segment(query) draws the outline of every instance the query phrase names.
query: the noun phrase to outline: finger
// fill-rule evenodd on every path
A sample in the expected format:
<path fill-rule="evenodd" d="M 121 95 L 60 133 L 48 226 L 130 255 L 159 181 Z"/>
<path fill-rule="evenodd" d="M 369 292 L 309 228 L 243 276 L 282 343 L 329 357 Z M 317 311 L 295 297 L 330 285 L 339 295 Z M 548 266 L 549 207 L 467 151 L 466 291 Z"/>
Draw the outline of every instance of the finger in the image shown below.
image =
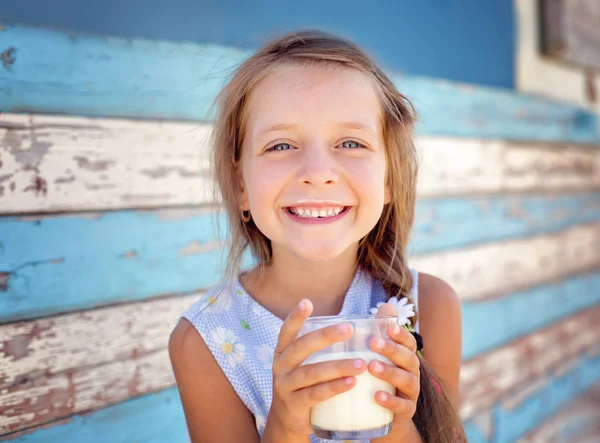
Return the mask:
<path fill-rule="evenodd" d="M 378 391 L 375 396 L 376 402 L 382 406 L 392 411 L 395 415 L 408 418 L 412 418 L 416 411 L 416 402 L 401 397 L 390 395 L 389 393 L 382 391 Z"/>
<path fill-rule="evenodd" d="M 311 301 L 307 299 L 303 299 L 299 304 L 288 316 L 285 320 L 280 331 L 277 344 L 275 348 L 275 354 L 281 353 L 286 347 L 296 339 L 306 319 L 311 315 L 313 308 Z"/>
<path fill-rule="evenodd" d="M 339 324 L 325 327 L 308 333 L 298 338 L 286 347 L 280 356 L 279 370 L 289 370 L 298 366 L 314 353 L 319 351 L 335 343 L 345 341 L 353 334 L 353 330 L 351 326 L 347 324 Z"/>
<path fill-rule="evenodd" d="M 400 368 L 391 366 L 380 361 L 374 360 L 368 366 L 370 372 L 376 377 L 389 383 L 401 392 L 403 396 L 410 400 L 415 401 L 417 400 L 420 392 L 420 383 L 419 376 Z"/>
<path fill-rule="evenodd" d="M 397 324 L 392 324 L 388 326 L 388 334 L 392 340 L 399 344 L 404 346 L 410 350 L 416 353 L 417 349 L 417 342 L 415 338 L 412 333 L 405 328 Z"/>
<path fill-rule="evenodd" d="M 371 341 L 371 348 L 377 353 L 385 357 L 395 365 L 414 374 L 419 374 L 420 362 L 416 353 L 406 347 L 391 340 L 386 340 L 380 337 L 374 337 Z"/>
<path fill-rule="evenodd" d="M 315 404 L 328 399 L 334 396 L 349 390 L 356 384 L 356 377 L 345 377 L 343 378 L 319 384 L 297 391 L 298 395 L 303 397 L 303 401 L 312 406 Z"/>
<path fill-rule="evenodd" d="M 376 315 L 376 319 L 377 318 L 388 316 L 396 316 L 397 312 L 395 308 L 392 304 L 388 303 L 384 303 L 378 310 Z"/>
<path fill-rule="evenodd" d="M 304 365 L 298 367 L 289 373 L 286 384 L 286 389 L 292 391 L 299 390 L 314 385 L 349 376 L 355 376 L 365 371 L 367 367 L 365 360 L 361 359 L 347 359 L 343 360 L 330 361 Z"/>

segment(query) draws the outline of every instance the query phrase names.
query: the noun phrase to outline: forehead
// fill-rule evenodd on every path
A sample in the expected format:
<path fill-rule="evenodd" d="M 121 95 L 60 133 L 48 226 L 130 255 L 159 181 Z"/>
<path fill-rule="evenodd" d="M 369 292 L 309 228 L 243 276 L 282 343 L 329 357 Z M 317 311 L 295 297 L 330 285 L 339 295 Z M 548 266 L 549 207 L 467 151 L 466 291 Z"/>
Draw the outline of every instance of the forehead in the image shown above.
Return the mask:
<path fill-rule="evenodd" d="M 376 134 L 380 133 L 382 117 L 380 102 L 372 81 L 366 74 L 350 69 L 328 69 L 312 66 L 289 66 L 278 69 L 260 82 L 251 93 L 246 110 L 247 114 L 247 123 L 246 130 L 250 138 L 256 137 L 271 125 L 287 123 L 314 128 L 318 125 L 336 124 L 340 122 L 354 122 L 367 126 Z"/>

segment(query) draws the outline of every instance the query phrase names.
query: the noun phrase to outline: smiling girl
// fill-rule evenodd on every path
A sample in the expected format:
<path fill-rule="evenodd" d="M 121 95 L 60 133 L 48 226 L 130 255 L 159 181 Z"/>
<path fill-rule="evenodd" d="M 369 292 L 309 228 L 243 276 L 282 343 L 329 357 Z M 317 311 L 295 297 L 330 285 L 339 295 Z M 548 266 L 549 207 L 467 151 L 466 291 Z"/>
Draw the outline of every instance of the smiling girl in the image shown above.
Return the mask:
<path fill-rule="evenodd" d="M 459 299 L 451 287 L 440 279 L 408 268 L 406 250 L 414 212 L 417 165 L 412 136 L 415 115 L 411 104 L 376 65 L 355 44 L 323 32 L 305 31 L 290 34 L 270 43 L 244 62 L 217 98 L 218 111 L 214 129 L 214 173 L 228 217 L 230 240 L 227 280 L 186 310 L 170 338 L 169 351 L 192 442 L 318 442 L 309 423 L 311 406 L 354 387 L 356 376 L 366 371 L 396 387 L 396 396 L 378 392 L 374 401 L 393 412 L 394 418 L 391 434 L 372 441 L 405 443 L 466 441 L 458 414 L 458 385 L 461 349 L 461 312 Z M 313 352 L 349 338 L 353 331 L 346 325 L 329 327 L 298 337 L 301 327 L 308 316 L 366 314 L 379 305 L 379 313 L 394 314 L 394 303 L 415 305 L 418 315 L 410 319 L 419 336 L 399 327 L 388 329 L 389 339 L 374 350 L 395 364 L 390 366 L 382 361 L 344 360 L 301 365 Z M 250 248 L 257 266 L 244 274 L 239 271 L 245 249 Z M 423 336 L 425 347 L 418 353 L 417 337 Z"/>

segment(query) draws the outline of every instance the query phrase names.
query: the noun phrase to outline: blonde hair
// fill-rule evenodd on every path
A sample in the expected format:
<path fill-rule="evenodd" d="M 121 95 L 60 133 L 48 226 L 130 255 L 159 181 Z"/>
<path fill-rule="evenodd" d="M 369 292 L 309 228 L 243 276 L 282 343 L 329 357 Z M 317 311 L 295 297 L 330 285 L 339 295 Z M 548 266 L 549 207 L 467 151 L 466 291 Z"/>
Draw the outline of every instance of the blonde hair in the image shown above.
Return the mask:
<path fill-rule="evenodd" d="M 418 163 L 412 136 L 416 115 L 413 105 L 394 85 L 378 66 L 356 44 L 324 32 L 307 30 L 288 34 L 268 44 L 242 63 L 237 69 L 233 77 L 216 98 L 215 104 L 218 109 L 214 126 L 212 163 L 216 182 L 227 214 L 229 242 L 226 275 L 230 278 L 238 274 L 245 250 L 249 247 L 259 266 L 264 267 L 272 258 L 271 242 L 252 221 L 244 221 L 241 212 L 241 184 L 239 168 L 247 118 L 246 107 L 249 97 L 256 85 L 275 71 L 289 65 L 316 66 L 326 69 L 352 69 L 363 73 L 371 79 L 380 100 L 383 117 L 383 132 L 387 161 L 386 181 L 391 191 L 391 201 L 385 205 L 379 221 L 369 234 L 360 241 L 358 251 L 358 265 L 381 281 L 388 297 L 408 298 L 412 284 L 412 277 L 407 264 L 407 244 L 414 217 Z M 415 418 L 421 417 L 426 425 L 419 429 L 422 436 L 436 436 L 424 441 L 456 443 L 456 438 L 442 438 L 440 432 L 445 433 L 450 423 L 453 435 L 462 435 L 462 427 L 446 396 L 438 393 L 427 379 L 434 376 L 427 367 L 422 367 L 422 393 L 429 393 L 429 398 L 419 399 L 419 403 L 427 407 L 428 411 L 417 411 Z M 430 415 L 438 410 L 439 421 Z"/>

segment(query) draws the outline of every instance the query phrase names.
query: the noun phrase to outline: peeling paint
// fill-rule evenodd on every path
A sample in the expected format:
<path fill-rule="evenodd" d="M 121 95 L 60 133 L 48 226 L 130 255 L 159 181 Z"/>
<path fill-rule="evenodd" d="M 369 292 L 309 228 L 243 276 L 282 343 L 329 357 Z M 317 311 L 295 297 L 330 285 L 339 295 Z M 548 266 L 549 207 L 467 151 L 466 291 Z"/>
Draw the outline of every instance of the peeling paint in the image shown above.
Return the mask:
<path fill-rule="evenodd" d="M 82 169 L 95 172 L 107 170 L 110 167 L 115 165 L 115 160 L 99 160 L 93 161 L 85 157 L 81 156 L 74 156 L 73 158 L 76 162 L 78 167 Z"/>
<path fill-rule="evenodd" d="M 151 169 L 145 169 L 140 172 L 154 179 L 163 178 L 171 174 L 177 174 L 182 177 L 200 177 L 204 175 L 202 171 L 190 171 L 182 167 L 166 167 L 162 166 L 157 168 Z"/>
<path fill-rule="evenodd" d="M 213 241 L 206 243 L 202 243 L 197 240 L 193 240 L 178 251 L 178 256 L 183 256 L 196 255 L 204 253 L 211 250 L 219 249 L 222 245 L 217 241 Z"/>
<path fill-rule="evenodd" d="M 121 255 L 122 258 L 133 259 L 137 259 L 138 257 L 137 253 L 135 250 L 131 250 Z"/>
<path fill-rule="evenodd" d="M 8 70 L 10 71 L 12 67 L 16 61 L 15 55 L 16 51 L 16 48 L 12 47 L 10 47 L 0 54 L 0 60 L 2 60 L 3 67 Z"/>
<path fill-rule="evenodd" d="M 10 273 L 4 272 L 0 272 L 0 292 L 7 292 L 8 290 L 8 286 L 10 275 Z M 3 252 L 3 247 L 1 243 L 0 246 L 0 251 Z"/>

